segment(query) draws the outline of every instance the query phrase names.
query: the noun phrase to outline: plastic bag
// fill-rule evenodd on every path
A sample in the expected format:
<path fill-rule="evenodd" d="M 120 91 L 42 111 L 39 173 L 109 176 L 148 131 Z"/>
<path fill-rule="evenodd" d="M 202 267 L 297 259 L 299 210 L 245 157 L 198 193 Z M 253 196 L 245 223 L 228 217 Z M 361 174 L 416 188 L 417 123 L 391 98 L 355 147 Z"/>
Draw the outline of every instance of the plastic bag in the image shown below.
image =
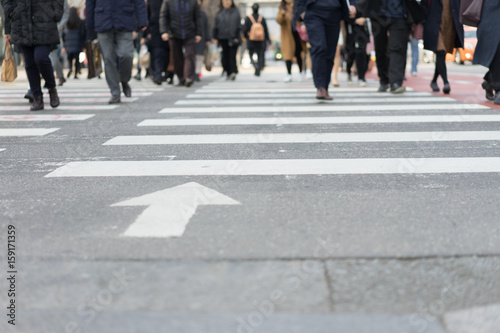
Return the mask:
<path fill-rule="evenodd" d="M 139 56 L 139 63 L 140 67 L 147 68 L 150 66 L 150 54 L 146 45 L 142 45 L 140 49 Z"/>
<path fill-rule="evenodd" d="M 1 81 L 7 82 L 11 82 L 15 80 L 17 77 L 17 65 L 14 58 L 10 44 L 9 40 L 6 40 L 5 46 L 4 57 L 4 58 L 1 69 Z"/>

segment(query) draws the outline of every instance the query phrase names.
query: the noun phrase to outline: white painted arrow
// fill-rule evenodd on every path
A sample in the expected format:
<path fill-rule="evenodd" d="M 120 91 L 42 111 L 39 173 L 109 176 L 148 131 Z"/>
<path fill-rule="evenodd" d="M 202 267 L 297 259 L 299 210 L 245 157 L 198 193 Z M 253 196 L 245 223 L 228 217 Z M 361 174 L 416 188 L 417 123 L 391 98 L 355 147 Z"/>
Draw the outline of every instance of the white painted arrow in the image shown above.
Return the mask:
<path fill-rule="evenodd" d="M 117 203 L 111 206 L 148 206 L 136 220 L 125 232 L 122 236 L 129 237 L 154 237 L 161 238 L 182 236 L 191 217 L 195 214 L 196 210 L 199 205 L 239 205 L 240 203 L 216 191 L 194 182 L 190 182 L 182 185 L 148 194 Z"/>

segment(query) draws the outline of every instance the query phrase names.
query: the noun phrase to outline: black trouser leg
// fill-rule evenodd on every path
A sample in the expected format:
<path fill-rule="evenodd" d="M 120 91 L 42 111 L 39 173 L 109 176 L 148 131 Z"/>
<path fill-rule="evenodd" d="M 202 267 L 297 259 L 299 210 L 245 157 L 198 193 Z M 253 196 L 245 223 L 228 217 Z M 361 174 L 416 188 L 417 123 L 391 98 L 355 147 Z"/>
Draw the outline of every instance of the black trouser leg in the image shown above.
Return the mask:
<path fill-rule="evenodd" d="M 494 90 L 498 93 L 500 92 L 500 44 L 499 44 L 495 55 L 490 65 L 489 70 L 491 82 L 491 84 Z"/>
<path fill-rule="evenodd" d="M 433 79 L 433 82 L 436 82 L 439 75 L 440 75 L 442 79 L 445 84 L 448 83 L 447 75 L 446 60 L 446 52 L 442 50 L 436 52 L 436 58 L 435 71 Z"/>

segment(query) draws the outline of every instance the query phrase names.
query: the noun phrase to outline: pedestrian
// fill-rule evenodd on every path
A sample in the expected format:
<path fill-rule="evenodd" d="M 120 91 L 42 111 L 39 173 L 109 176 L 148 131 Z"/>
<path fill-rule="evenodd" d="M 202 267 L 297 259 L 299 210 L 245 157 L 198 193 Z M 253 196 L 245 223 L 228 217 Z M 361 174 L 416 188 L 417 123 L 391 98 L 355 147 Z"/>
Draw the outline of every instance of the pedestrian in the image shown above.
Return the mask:
<path fill-rule="evenodd" d="M 189 87 L 193 84 L 195 77 L 195 44 L 201 40 L 202 30 L 200 19 L 201 15 L 199 6 L 197 0 L 164 0 L 161 7 L 159 20 L 160 24 L 160 31 L 163 41 L 170 41 L 170 47 L 172 48 L 174 71 L 179 80 L 178 86 L 184 86 Z"/>
<path fill-rule="evenodd" d="M 478 26 L 477 33 L 478 40 L 473 59 L 473 63 L 482 65 L 490 69 L 485 76 L 482 85 L 486 92 L 486 99 L 494 100 L 494 104 L 500 105 L 500 19 L 500 2 L 497 0 L 484 0 L 481 20 Z"/>
<path fill-rule="evenodd" d="M 80 68 L 80 63 L 79 56 L 83 49 L 86 35 L 84 23 L 79 16 L 76 6 L 69 9 L 69 16 L 66 27 L 66 31 L 64 37 L 64 43 L 68 61 L 69 71 L 67 75 L 68 79 L 73 73 L 73 60 L 74 62 L 74 78 L 77 79 Z"/>
<path fill-rule="evenodd" d="M 419 40 L 423 39 L 423 26 L 420 22 L 419 24 L 413 24 L 411 29 L 411 33 L 409 38 L 411 49 L 411 56 L 412 60 L 411 67 L 411 75 L 415 77 L 417 76 L 418 69 L 419 55 Z"/>
<path fill-rule="evenodd" d="M 150 50 L 152 69 L 152 78 L 154 83 L 160 86 L 168 75 L 168 72 L 164 75 L 170 59 L 170 42 L 162 40 L 160 30 L 160 12 L 163 0 L 148 0 L 147 5 L 148 11 L 149 25 L 147 31 L 147 45 Z M 139 71 L 137 75 L 141 75 Z"/>
<path fill-rule="evenodd" d="M 259 4 L 255 2 L 252 6 L 252 13 L 246 17 L 243 27 L 243 34 L 247 41 L 247 46 L 250 60 L 254 68 L 254 75 L 259 77 L 264 65 L 265 50 L 270 41 L 269 32 L 265 18 L 259 14 Z M 257 54 L 257 63 L 254 59 L 254 54 Z"/>
<path fill-rule="evenodd" d="M 281 47 L 283 58 L 286 64 L 287 74 L 284 79 L 285 82 L 292 82 L 292 75 L 291 71 L 292 67 L 292 63 L 295 57 L 300 72 L 302 76 L 303 63 L 301 55 L 302 50 L 300 38 L 296 28 L 294 3 L 293 0 L 281 0 L 276 19 L 277 23 L 280 25 Z"/>
<path fill-rule="evenodd" d="M 235 5 L 233 0 L 221 0 L 218 13 L 216 14 L 213 32 L 213 38 L 217 41 L 219 46 L 222 47 L 222 61 L 223 69 L 227 76 L 227 80 L 235 80 L 238 70 L 236 56 L 238 48 L 241 44 L 241 18 L 238 10 Z"/>
<path fill-rule="evenodd" d="M 379 81 L 379 85 L 378 92 L 385 92 L 390 88 L 391 93 L 397 94 L 405 92 L 406 88 L 403 86 L 406 64 L 409 30 L 411 23 L 411 18 L 408 13 L 405 0 L 370 0 L 364 2 L 364 6 L 362 10 L 371 20 L 374 37 L 376 57 L 376 63 L 378 71 Z"/>
<path fill-rule="evenodd" d="M 196 57 L 195 64 L 195 80 L 200 82 L 201 71 L 205 58 L 207 48 L 211 42 L 211 36 L 209 27 L 207 14 L 201 9 L 203 1 L 202 0 L 198 0 L 198 4 L 200 7 L 200 24 L 202 29 L 201 32 L 201 40 L 195 44 L 195 50 Z"/>
<path fill-rule="evenodd" d="M 146 5 L 145 0 L 86 0 L 86 26 L 88 35 L 91 36 L 96 32 L 100 48 L 104 59 L 106 80 L 111 93 L 111 98 L 108 103 L 113 104 L 121 102 L 120 95 L 120 82 L 122 87 L 123 92 L 126 97 L 131 97 L 132 91 L 128 82 L 130 81 L 133 63 L 134 46 L 133 43 L 133 31 L 140 29 L 144 31 L 148 25 Z"/>
<path fill-rule="evenodd" d="M 44 110 L 44 104 L 40 76 L 45 80 L 45 86 L 48 90 L 50 99 L 50 105 L 54 108 L 60 105 L 53 68 L 49 56 L 50 52 L 55 49 L 60 42 L 57 24 L 62 18 L 63 12 L 64 0 L 2 0 L 6 20 L 5 29 L 6 38 L 21 48 L 25 62 L 25 67 L 33 99 L 30 109 L 32 111 Z M 46 9 L 51 7 L 51 11 Z"/>
<path fill-rule="evenodd" d="M 428 12 L 427 18 L 424 24 L 424 49 L 432 51 L 436 54 L 435 72 L 430 85 L 432 91 L 439 93 L 440 89 L 437 83 L 437 79 L 440 75 L 444 83 L 443 90 L 443 94 L 449 94 L 451 90 L 447 75 L 446 60 L 446 53 L 452 53 L 454 48 L 463 48 L 464 40 L 464 34 L 463 25 L 459 22 L 460 0 L 425 0 L 421 2 L 422 7 Z"/>
<path fill-rule="evenodd" d="M 358 77 L 358 86 L 362 87 L 366 86 L 365 74 L 367 69 L 368 62 L 366 48 L 369 41 L 369 34 L 366 27 L 366 18 L 362 16 L 362 12 L 358 10 L 355 17 L 346 21 L 346 28 L 347 32 L 345 49 L 346 57 L 346 68 L 348 84 L 352 82 L 351 69 L 355 61 Z"/>
<path fill-rule="evenodd" d="M 328 89 L 330 82 L 340 29 L 340 22 L 342 19 L 346 20 L 350 17 L 354 17 L 356 14 L 355 0 L 351 0 L 350 4 L 345 0 L 297 0 L 297 10 L 306 25 L 309 41 L 311 48 L 312 67 L 314 84 L 317 90 L 316 98 L 324 100 L 332 100 L 332 98 L 328 93 Z"/>
<path fill-rule="evenodd" d="M 66 26 L 69 16 L 69 12 L 67 0 L 64 0 L 63 15 L 61 21 L 58 22 L 58 30 L 60 42 L 56 49 L 52 50 L 49 56 L 52 65 L 54 69 L 56 74 L 56 78 L 58 81 L 58 86 L 62 86 L 66 81 L 64 77 L 62 60 L 61 58 L 63 46 L 63 32 Z"/>
<path fill-rule="evenodd" d="M 345 42 L 343 41 L 347 38 L 343 36 L 346 35 L 345 21 L 341 21 L 339 36 L 338 40 L 334 59 L 332 83 L 333 87 L 340 87 L 340 85 L 338 79 L 338 73 L 342 68 L 343 55 L 342 57 Z M 353 82 L 348 80 L 348 84 L 350 84 Z"/>

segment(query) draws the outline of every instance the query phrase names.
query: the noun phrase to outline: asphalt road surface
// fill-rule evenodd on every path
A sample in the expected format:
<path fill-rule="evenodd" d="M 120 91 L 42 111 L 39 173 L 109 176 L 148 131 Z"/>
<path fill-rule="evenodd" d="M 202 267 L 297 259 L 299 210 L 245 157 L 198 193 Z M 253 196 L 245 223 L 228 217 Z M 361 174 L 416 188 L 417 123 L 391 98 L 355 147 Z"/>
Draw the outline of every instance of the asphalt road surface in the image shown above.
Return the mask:
<path fill-rule="evenodd" d="M 461 84 L 473 90 L 484 69 L 473 66 L 451 67 L 452 95 L 433 94 L 416 78 L 408 78 L 407 87 L 420 86 L 398 96 L 376 92 L 377 82 L 370 79 L 367 87 L 348 86 L 341 74 L 341 88 L 331 89 L 333 102 L 317 102 L 312 81 L 283 82 L 284 67 L 270 68 L 259 78 L 244 70 L 233 82 L 213 74 L 190 88 L 154 85 L 148 81 L 132 82 L 133 96 L 117 106 L 108 106 L 109 92 L 104 80 L 72 80 L 59 89 L 62 106 L 51 110 L 46 96 L 46 111 L 33 113 L 23 96 L 28 84 L 23 77 L 11 84 L 0 83 L 0 208 L 1 272 L 1 333 L 133 332 L 262 333 L 275 332 L 500 333 L 500 111 L 480 98 L 463 103 Z M 433 69 L 423 67 L 420 80 Z M 461 82 L 453 85 L 453 75 L 461 75 Z"/>

